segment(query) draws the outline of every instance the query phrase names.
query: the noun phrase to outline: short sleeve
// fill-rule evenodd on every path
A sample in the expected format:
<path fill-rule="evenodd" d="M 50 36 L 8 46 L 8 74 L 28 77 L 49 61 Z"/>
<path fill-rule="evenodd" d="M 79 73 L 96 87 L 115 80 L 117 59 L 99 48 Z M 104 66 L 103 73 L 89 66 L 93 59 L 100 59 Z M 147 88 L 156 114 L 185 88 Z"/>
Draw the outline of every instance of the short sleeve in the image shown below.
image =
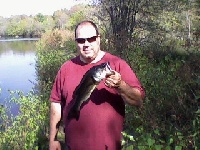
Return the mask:
<path fill-rule="evenodd" d="M 119 72 L 121 75 L 123 80 L 128 84 L 133 87 L 138 89 L 141 93 L 141 94 L 143 98 L 145 94 L 144 89 L 136 74 L 133 70 L 128 64 L 126 61 L 122 60 L 119 65 Z"/>

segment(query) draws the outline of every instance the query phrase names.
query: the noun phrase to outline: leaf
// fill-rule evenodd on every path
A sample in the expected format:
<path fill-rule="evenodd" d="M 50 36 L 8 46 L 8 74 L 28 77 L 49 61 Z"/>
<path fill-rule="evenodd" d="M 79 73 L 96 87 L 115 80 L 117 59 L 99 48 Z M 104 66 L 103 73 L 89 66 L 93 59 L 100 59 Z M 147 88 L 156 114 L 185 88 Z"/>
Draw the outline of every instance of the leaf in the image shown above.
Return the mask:
<path fill-rule="evenodd" d="M 161 145 L 155 145 L 155 149 L 158 150 L 160 150 L 164 147 Z"/>
<path fill-rule="evenodd" d="M 176 145 L 175 150 L 182 150 L 182 146 L 177 146 Z"/>
<path fill-rule="evenodd" d="M 150 138 L 149 137 L 147 141 L 149 146 L 150 146 L 154 145 L 155 141 L 154 139 Z"/>

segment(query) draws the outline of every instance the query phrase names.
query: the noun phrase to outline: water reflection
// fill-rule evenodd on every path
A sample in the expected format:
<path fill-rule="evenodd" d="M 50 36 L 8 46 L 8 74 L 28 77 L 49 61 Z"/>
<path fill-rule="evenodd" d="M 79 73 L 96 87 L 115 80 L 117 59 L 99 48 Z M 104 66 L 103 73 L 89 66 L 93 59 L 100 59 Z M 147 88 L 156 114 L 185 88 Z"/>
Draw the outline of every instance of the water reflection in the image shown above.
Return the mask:
<path fill-rule="evenodd" d="M 36 80 L 35 65 L 35 41 L 26 41 L 21 40 L 17 41 L 0 41 L 0 86 L 1 90 L 0 99 L 0 104 L 6 105 L 5 104 L 9 99 L 9 90 L 19 90 L 25 93 L 29 92 L 34 86 L 35 80 Z M 17 111 L 17 106 L 13 106 L 15 107 L 11 110 L 13 114 L 16 114 L 18 110 Z"/>

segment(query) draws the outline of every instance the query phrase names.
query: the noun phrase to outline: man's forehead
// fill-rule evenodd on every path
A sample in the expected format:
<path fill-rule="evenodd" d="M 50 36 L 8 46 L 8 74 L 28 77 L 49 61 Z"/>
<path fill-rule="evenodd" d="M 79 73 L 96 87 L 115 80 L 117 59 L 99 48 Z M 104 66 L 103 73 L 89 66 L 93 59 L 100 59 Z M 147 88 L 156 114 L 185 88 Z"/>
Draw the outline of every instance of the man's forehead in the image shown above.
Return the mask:
<path fill-rule="evenodd" d="M 81 25 L 77 28 L 76 35 L 77 33 L 77 38 L 81 38 L 79 37 L 83 38 L 86 38 L 94 36 L 96 36 L 96 32 L 95 28 L 91 25 L 87 24 L 88 25 Z"/>

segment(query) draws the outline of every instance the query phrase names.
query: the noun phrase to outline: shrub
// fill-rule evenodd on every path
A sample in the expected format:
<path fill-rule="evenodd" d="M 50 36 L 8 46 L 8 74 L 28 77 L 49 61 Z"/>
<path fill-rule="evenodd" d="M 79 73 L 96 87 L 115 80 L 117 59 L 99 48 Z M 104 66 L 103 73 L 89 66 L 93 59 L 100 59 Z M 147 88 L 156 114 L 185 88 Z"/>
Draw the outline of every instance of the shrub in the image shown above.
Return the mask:
<path fill-rule="evenodd" d="M 20 106 L 19 115 L 16 116 L 11 118 L 12 121 L 10 125 L 5 128 L 4 127 L 4 131 L 0 131 L 1 132 L 0 145 L 0 149 L 4 150 L 5 149 L 11 150 L 13 149 L 17 150 L 24 149 L 24 150 L 37 149 L 42 148 L 47 149 L 48 136 L 47 137 L 49 122 L 49 103 L 44 101 L 40 99 L 42 98 L 31 92 L 26 95 L 26 96 L 21 92 L 17 91 L 13 91 L 11 92 L 12 96 L 12 102 L 14 102 Z"/>
<path fill-rule="evenodd" d="M 37 46 L 36 58 L 37 56 L 36 64 L 36 68 L 38 80 L 38 86 L 40 93 L 49 96 L 51 88 L 52 88 L 52 84 L 60 67 L 65 61 L 69 59 L 73 56 L 75 55 L 75 44 L 72 40 L 72 33 L 66 30 L 59 31 L 61 30 L 54 30 L 54 31 L 43 34 L 42 38 L 38 41 Z"/>
<path fill-rule="evenodd" d="M 161 53 L 155 57 L 148 57 L 149 52 L 143 51 L 140 49 L 131 49 L 126 51 L 128 55 L 124 56 L 136 72 L 146 90 L 146 96 L 143 107 L 139 109 L 128 106 L 126 106 L 126 115 L 125 132 L 126 146 L 135 149 L 200 149 L 200 138 L 199 122 L 200 118 L 199 112 L 200 108 L 199 97 L 199 69 L 199 54 L 191 55 L 168 52 L 170 53 L 162 53 L 162 51 L 156 51 Z M 128 136 L 132 136 L 132 141 Z M 152 55 L 156 54 L 154 50 Z M 192 63 L 194 60 L 196 63 Z"/>

